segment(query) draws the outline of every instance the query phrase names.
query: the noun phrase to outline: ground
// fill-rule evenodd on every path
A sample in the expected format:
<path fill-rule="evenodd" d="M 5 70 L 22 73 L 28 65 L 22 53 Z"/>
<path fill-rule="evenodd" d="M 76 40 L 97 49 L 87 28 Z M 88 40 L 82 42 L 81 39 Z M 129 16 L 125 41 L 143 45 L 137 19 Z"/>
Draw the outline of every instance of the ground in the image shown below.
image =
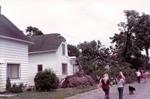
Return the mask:
<path fill-rule="evenodd" d="M 93 91 L 88 91 L 89 90 L 93 89 L 95 88 L 88 88 L 80 89 L 76 88 L 78 89 L 59 89 L 55 92 L 56 91 L 50 92 L 27 92 L 16 95 L 18 96 L 8 98 L 4 98 L 0 97 L 0 99 L 62 99 L 67 96 L 69 96 L 75 94 L 78 94 L 69 98 L 65 98 L 65 99 L 104 99 L 104 94 L 102 90 L 101 89 L 91 90 Z M 129 95 L 128 88 L 129 85 L 126 85 L 125 84 L 124 93 L 124 99 L 150 99 L 150 77 L 147 81 L 147 83 L 142 82 L 141 84 L 136 83 L 130 84 L 131 85 L 135 87 L 136 89 L 135 94 L 133 95 Z M 110 94 L 110 99 L 118 99 L 118 94 L 117 85 L 116 87 L 115 85 L 111 87 Z M 81 93 L 82 91 L 86 93 L 79 94 L 76 93 Z M 87 91 L 87 92 L 84 91 Z"/>
<path fill-rule="evenodd" d="M 48 92 L 38 92 L 34 91 L 26 92 L 15 94 L 0 94 L 0 99 L 63 99 L 66 97 L 73 96 L 73 95 L 89 91 L 90 90 L 96 89 L 95 88 L 95 86 L 90 86 L 92 87 L 86 87 L 70 88 L 61 88 Z M 13 95 L 14 95 L 13 98 L 12 95 Z M 9 98 L 6 98 L 7 95 L 7 97 Z M 8 97 L 9 96 L 10 96 L 12 97 Z"/>
<path fill-rule="evenodd" d="M 142 99 L 142 98 L 146 99 L 150 99 L 150 77 L 147 82 L 147 83 L 142 82 L 141 84 L 136 83 L 132 84 L 129 84 L 135 87 L 136 89 L 135 94 L 133 95 L 129 95 L 128 86 L 130 85 L 125 85 L 124 92 L 124 99 Z M 82 94 L 79 94 L 75 96 L 67 98 L 65 99 L 104 99 L 104 94 L 102 90 L 100 89 L 95 89 L 97 90 L 93 90 Z M 118 99 L 118 93 L 117 86 L 113 86 L 112 88 L 111 86 L 110 95 L 110 99 Z"/>

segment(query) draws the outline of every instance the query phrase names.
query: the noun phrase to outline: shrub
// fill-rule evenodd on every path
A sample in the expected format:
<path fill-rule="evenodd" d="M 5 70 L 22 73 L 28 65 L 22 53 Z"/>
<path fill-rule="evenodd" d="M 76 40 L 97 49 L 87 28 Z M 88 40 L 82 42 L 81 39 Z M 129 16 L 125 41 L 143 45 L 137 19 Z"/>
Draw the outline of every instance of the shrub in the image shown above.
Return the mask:
<path fill-rule="evenodd" d="M 39 91 L 49 91 L 53 89 L 56 89 L 58 87 L 59 81 L 56 75 L 53 71 L 49 70 L 45 70 L 41 72 L 39 72 L 37 73 L 34 79 L 35 85 L 36 90 Z"/>
<path fill-rule="evenodd" d="M 23 92 L 24 87 L 23 83 L 21 83 L 18 85 L 17 85 L 14 83 L 11 88 L 10 91 L 10 92 L 14 93 L 18 93 Z"/>
<path fill-rule="evenodd" d="M 10 92 L 11 86 L 10 78 L 8 77 L 6 81 L 6 91 L 9 92 Z"/>
<path fill-rule="evenodd" d="M 26 89 L 26 91 L 34 91 L 35 89 L 35 87 L 33 86 L 28 86 Z"/>
<path fill-rule="evenodd" d="M 21 84 L 17 85 L 14 83 L 11 87 L 11 82 L 9 78 L 7 78 L 6 85 L 6 91 L 9 92 L 14 93 L 18 93 L 23 92 L 25 85 L 24 87 L 23 83 L 19 83 Z"/>

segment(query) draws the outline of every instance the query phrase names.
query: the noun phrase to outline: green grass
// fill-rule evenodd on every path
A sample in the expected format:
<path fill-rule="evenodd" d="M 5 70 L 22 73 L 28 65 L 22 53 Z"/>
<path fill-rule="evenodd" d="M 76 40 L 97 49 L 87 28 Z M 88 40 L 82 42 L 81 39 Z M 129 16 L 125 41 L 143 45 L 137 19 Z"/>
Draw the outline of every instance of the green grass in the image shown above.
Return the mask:
<path fill-rule="evenodd" d="M 76 94 L 82 93 L 87 91 L 95 89 L 95 87 L 91 86 L 93 87 L 78 88 L 71 88 L 59 89 L 49 92 L 36 92 L 34 91 L 21 93 L 16 95 L 16 96 L 8 98 L 0 97 L 0 99 L 63 99 L 67 97 L 72 96 Z"/>

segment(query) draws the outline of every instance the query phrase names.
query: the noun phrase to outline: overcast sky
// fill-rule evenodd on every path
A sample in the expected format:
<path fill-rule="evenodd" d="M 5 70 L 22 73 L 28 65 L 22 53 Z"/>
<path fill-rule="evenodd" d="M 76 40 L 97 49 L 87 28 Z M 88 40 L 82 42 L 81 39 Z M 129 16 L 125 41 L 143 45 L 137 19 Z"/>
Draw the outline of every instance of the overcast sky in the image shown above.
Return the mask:
<path fill-rule="evenodd" d="M 37 27 L 45 33 L 45 34 L 50 33 L 59 33 L 63 35 L 67 40 L 68 43 L 73 44 L 78 44 L 79 42 L 95 40 L 100 40 L 103 44 L 107 46 L 111 44 L 110 43 L 109 37 L 114 35 L 118 30 L 117 25 L 120 22 L 125 20 L 124 13 L 123 15 L 123 10 L 131 10 L 133 9 L 139 12 L 144 12 L 148 14 L 150 14 L 150 0 L 0 0 L 0 4 L 2 7 L 2 14 L 6 16 L 8 18 L 20 29 L 24 31 L 25 30 L 27 26 L 33 26 Z"/>

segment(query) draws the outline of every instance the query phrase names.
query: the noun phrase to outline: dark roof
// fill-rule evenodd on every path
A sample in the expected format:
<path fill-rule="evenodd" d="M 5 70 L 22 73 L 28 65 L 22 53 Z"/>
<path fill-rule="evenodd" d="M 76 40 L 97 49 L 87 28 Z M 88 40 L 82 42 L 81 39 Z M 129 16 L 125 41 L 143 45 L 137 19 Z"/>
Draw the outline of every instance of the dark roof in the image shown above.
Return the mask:
<path fill-rule="evenodd" d="M 19 40 L 27 41 L 31 41 L 30 40 L 26 35 L 25 37 L 25 34 L 16 27 L 11 21 L 7 19 L 4 15 L 0 14 L 0 36 L 3 37 L 7 37 Z"/>
<path fill-rule="evenodd" d="M 66 41 L 64 37 L 63 38 L 60 34 L 56 33 L 52 33 L 54 34 L 49 34 L 36 36 L 32 36 L 31 39 L 34 44 L 29 45 L 29 52 L 32 53 L 36 52 L 51 51 L 56 51 L 60 45 L 63 41 L 65 42 Z"/>

